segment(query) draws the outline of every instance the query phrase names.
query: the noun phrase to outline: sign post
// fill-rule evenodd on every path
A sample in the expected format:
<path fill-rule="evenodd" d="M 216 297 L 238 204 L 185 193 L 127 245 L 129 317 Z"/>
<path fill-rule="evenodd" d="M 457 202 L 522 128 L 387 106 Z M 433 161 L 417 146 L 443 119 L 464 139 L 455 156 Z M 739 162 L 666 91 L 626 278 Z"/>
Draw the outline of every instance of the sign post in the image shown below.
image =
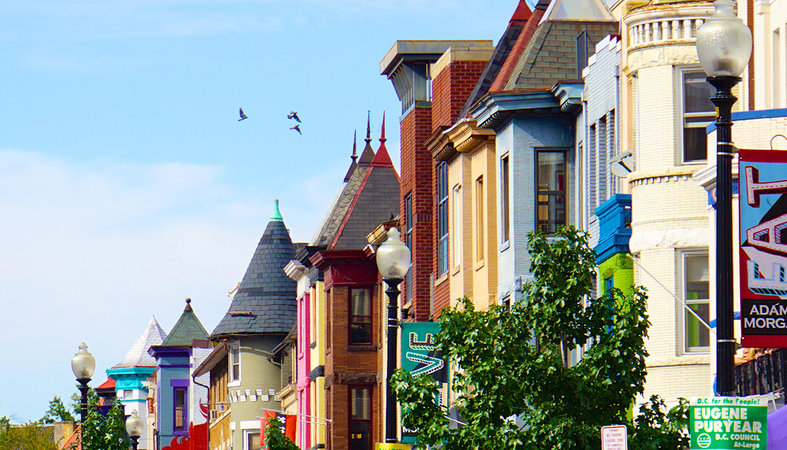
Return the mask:
<path fill-rule="evenodd" d="M 690 446 L 691 450 L 702 449 L 722 450 L 743 449 L 765 449 L 767 441 L 767 420 L 768 410 L 767 403 L 764 399 L 757 397 L 712 397 L 695 399 L 690 406 L 690 429 L 691 441 Z"/>
<path fill-rule="evenodd" d="M 612 425 L 602 427 L 601 432 L 602 450 L 628 450 L 627 441 L 627 429 L 625 425 Z"/>
<path fill-rule="evenodd" d="M 759 150 L 741 150 L 739 167 L 740 190 L 740 266 L 742 347 L 787 348 L 787 194 L 787 151 Z"/>

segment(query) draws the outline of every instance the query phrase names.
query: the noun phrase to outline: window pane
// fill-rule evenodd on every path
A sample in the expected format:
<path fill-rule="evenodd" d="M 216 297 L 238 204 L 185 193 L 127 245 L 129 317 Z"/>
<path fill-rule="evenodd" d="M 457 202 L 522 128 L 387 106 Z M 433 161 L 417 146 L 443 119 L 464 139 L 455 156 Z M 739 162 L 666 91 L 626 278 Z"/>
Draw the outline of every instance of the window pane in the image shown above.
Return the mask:
<path fill-rule="evenodd" d="M 369 291 L 366 289 L 352 289 L 352 315 L 371 316 L 371 308 L 369 300 Z"/>
<path fill-rule="evenodd" d="M 539 152 L 538 157 L 538 189 L 541 191 L 561 191 L 565 189 L 564 183 L 565 181 L 565 156 L 564 152 Z"/>
<path fill-rule="evenodd" d="M 260 450 L 263 448 L 260 444 L 260 433 L 248 433 L 247 438 L 247 445 L 249 450 Z"/>
<path fill-rule="evenodd" d="M 707 141 L 705 128 L 684 127 L 684 131 L 683 148 L 684 154 L 683 159 L 685 162 L 706 160 L 707 156 Z"/>
<path fill-rule="evenodd" d="M 684 290 L 684 299 L 688 307 L 698 315 L 707 323 L 709 322 L 709 263 L 707 254 L 690 254 L 684 255 L 683 266 Z M 685 346 L 687 351 L 702 350 L 709 348 L 709 330 L 690 311 L 684 311 L 685 321 Z"/>
<path fill-rule="evenodd" d="M 695 112 L 715 112 L 715 107 L 709 99 L 714 93 L 711 85 L 707 83 L 705 74 L 697 73 L 684 73 L 684 111 L 688 113 Z"/>
<path fill-rule="evenodd" d="M 452 260 L 453 266 L 457 266 L 461 260 L 462 250 L 462 229 L 463 225 L 462 208 L 462 197 L 461 186 L 458 185 L 453 188 L 452 211 L 453 216 L 452 227 L 452 240 L 453 244 L 452 255 Z"/>
<path fill-rule="evenodd" d="M 371 419 L 370 410 L 370 393 L 369 389 L 351 389 L 351 396 L 352 412 L 351 410 L 352 419 Z"/>
<path fill-rule="evenodd" d="M 509 223 L 510 200 L 509 179 L 509 156 L 504 156 L 501 161 L 501 223 L 501 241 L 506 242 L 510 240 Z"/>

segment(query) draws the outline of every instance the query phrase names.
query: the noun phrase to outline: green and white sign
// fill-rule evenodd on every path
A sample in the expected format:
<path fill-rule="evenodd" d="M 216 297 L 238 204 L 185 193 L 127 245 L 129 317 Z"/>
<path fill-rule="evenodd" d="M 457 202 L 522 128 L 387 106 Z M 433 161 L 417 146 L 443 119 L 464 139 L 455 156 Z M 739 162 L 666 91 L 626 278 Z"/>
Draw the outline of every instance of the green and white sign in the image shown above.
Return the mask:
<path fill-rule="evenodd" d="M 690 406 L 690 426 L 691 442 L 690 446 L 691 450 L 702 449 L 725 450 L 742 449 L 766 449 L 767 435 L 767 420 L 768 410 L 767 403 L 764 399 L 757 397 L 711 397 L 695 399 Z"/>

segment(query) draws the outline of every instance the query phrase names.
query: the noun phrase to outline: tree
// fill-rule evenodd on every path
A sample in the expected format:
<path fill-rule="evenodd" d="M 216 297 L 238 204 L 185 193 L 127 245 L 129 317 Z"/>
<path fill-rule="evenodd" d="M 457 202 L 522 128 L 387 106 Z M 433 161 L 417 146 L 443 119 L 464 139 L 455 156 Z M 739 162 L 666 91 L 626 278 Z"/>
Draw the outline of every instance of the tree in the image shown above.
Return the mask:
<path fill-rule="evenodd" d="M 436 345 L 452 366 L 452 389 L 458 394 L 453 406 L 463 423 L 461 427 L 452 427 L 446 413 L 435 401 L 438 385 L 428 376 L 414 378 L 406 371 L 398 370 L 391 383 L 402 406 L 404 426 L 417 431 L 419 445 L 441 445 L 445 450 L 550 449 L 588 449 L 600 447 L 600 428 L 605 425 L 625 424 L 629 425 L 630 448 L 678 448 L 651 446 L 645 439 L 682 437 L 688 413 L 680 409 L 665 414 L 659 400 L 644 406 L 643 414 L 633 422 L 628 418 L 635 396 L 643 392 L 646 371 L 644 342 L 649 324 L 644 289 L 636 288 L 628 295 L 616 289 L 596 299 L 589 299 L 595 274 L 595 255 L 587 244 L 587 235 L 573 227 L 561 227 L 553 239 L 541 233 L 530 233 L 528 243 L 534 280 L 524 287 L 525 300 L 509 307 L 495 306 L 486 311 L 477 311 L 466 297 L 458 306 L 442 311 Z M 579 360 L 571 364 L 572 356 Z"/>
<path fill-rule="evenodd" d="M 57 395 L 49 403 L 49 407 L 44 416 L 38 421 L 41 423 L 50 424 L 56 422 L 71 422 L 76 421 L 74 417 L 65 406 L 62 401 Z"/>
<path fill-rule="evenodd" d="M 106 417 L 102 416 L 98 411 L 97 406 L 97 402 L 91 401 L 88 407 L 88 413 L 86 418 L 82 425 L 81 432 L 81 438 L 82 449 L 87 450 L 127 450 L 130 446 L 130 440 L 125 430 L 125 417 L 122 404 L 117 399 Z"/>
<path fill-rule="evenodd" d="M 0 449 L 5 450 L 24 450 L 28 449 L 45 450 L 56 450 L 57 446 L 52 442 L 51 431 L 41 427 L 37 422 L 30 422 L 24 425 L 18 426 L 11 425 L 4 416 L 0 421 Z"/>
<path fill-rule="evenodd" d="M 81 414 L 81 393 L 78 391 L 71 394 L 71 409 L 75 417 Z M 98 404 L 100 398 L 96 392 L 93 388 L 88 388 L 87 395 L 88 405 L 93 404 L 93 403 Z"/>
<path fill-rule="evenodd" d="M 278 417 L 270 417 L 265 424 L 265 439 L 264 437 L 265 448 L 269 450 L 297 450 L 300 448 L 288 438 L 282 430 L 283 426 L 282 422 L 280 421 Z"/>

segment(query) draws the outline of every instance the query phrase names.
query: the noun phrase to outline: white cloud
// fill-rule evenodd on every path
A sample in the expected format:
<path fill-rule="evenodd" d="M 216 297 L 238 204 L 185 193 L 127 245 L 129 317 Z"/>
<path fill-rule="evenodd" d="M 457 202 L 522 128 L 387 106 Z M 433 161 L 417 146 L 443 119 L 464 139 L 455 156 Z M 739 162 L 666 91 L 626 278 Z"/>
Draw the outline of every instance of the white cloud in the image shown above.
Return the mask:
<path fill-rule="evenodd" d="M 193 307 L 210 332 L 229 306 L 226 292 L 240 279 L 267 220 L 259 204 L 244 201 L 242 195 L 223 182 L 221 168 L 176 163 L 151 166 L 98 164 L 72 164 L 37 153 L 0 150 L 0 305 L 0 338 L 4 344 L 4 359 L 13 363 L 0 365 L 0 415 L 15 414 L 24 419 L 39 419 L 53 395 L 68 396 L 73 391 L 69 362 L 80 341 L 86 341 L 99 362 L 95 382 L 101 383 L 106 378 L 103 371 L 120 360 L 152 314 L 157 316 L 164 328 L 168 330 L 180 314 L 187 296 L 194 297 Z M 245 210 L 247 215 L 237 218 L 232 210 Z"/>

